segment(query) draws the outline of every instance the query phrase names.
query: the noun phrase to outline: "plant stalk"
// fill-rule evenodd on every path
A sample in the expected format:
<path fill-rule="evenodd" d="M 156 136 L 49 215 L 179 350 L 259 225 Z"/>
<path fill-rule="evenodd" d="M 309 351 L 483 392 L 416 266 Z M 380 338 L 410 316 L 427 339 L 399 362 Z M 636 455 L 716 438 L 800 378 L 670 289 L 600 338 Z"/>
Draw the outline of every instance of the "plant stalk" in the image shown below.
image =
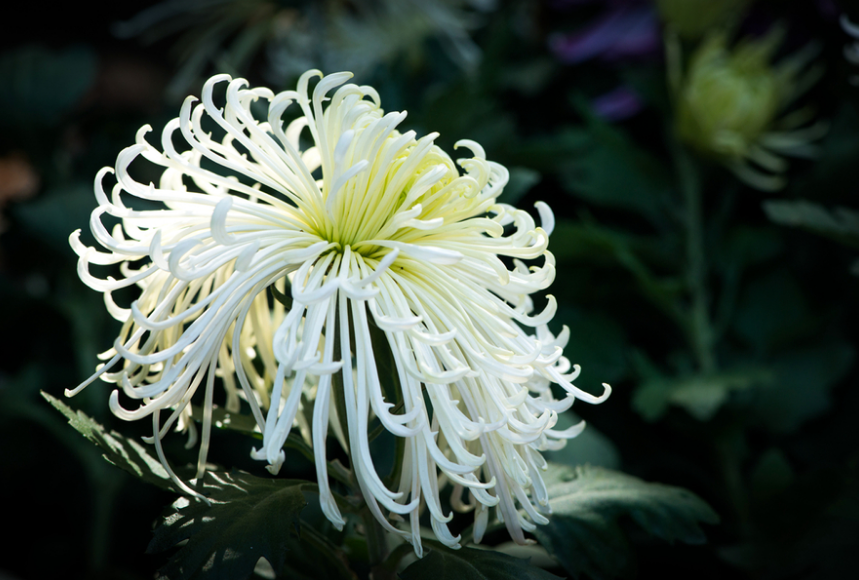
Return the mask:
<path fill-rule="evenodd" d="M 679 184 L 684 198 L 685 212 L 687 270 L 686 275 L 691 301 L 687 330 L 693 351 L 700 371 L 706 375 L 716 371 L 716 362 L 713 350 L 713 330 L 709 315 L 709 298 L 707 290 L 707 270 L 704 240 L 704 221 L 702 205 L 702 188 L 699 174 L 693 160 L 685 149 L 679 143 L 675 148 L 675 162 L 677 166 Z"/>

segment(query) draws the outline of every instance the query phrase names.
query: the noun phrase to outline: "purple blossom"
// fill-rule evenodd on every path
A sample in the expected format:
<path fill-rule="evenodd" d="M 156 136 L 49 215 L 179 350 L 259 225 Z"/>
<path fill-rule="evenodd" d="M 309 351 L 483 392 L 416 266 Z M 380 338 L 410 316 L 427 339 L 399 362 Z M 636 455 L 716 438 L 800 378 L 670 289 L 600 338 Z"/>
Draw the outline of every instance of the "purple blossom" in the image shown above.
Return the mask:
<path fill-rule="evenodd" d="M 592 100 L 591 105 L 595 113 L 600 117 L 608 121 L 620 121 L 628 118 L 639 112 L 643 107 L 643 103 L 639 95 L 630 88 L 622 85 Z"/>
<path fill-rule="evenodd" d="M 550 46 L 552 50 L 561 61 L 568 64 L 580 63 L 593 58 L 600 58 L 607 61 L 615 61 L 627 58 L 650 57 L 659 51 L 661 44 L 658 18 L 652 6 L 631 0 L 626 2 L 612 2 L 610 7 L 592 23 L 573 33 L 556 35 L 550 39 Z"/>

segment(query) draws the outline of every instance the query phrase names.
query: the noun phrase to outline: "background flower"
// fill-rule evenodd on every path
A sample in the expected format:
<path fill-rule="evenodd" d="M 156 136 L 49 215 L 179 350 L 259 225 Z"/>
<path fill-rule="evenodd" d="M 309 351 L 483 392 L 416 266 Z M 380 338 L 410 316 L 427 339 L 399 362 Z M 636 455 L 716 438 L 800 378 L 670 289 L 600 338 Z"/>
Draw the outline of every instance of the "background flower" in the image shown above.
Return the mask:
<path fill-rule="evenodd" d="M 718 32 L 707 37 L 690 57 L 686 73 L 679 86 L 675 87 L 677 100 L 676 125 L 680 138 L 702 153 L 717 158 L 739 177 L 754 187 L 764 190 L 775 190 L 783 187 L 786 182 L 779 176 L 787 170 L 787 163 L 779 156 L 811 157 L 816 150 L 812 143 L 825 133 L 826 127 L 824 123 L 810 124 L 814 113 L 806 107 L 787 115 L 787 109 L 806 92 L 820 75 L 820 68 L 808 66 L 816 50 L 811 45 L 776 64 L 770 62 L 781 42 L 782 30 L 774 29 L 766 36 L 756 40 L 745 39 L 729 50 L 727 36 Z"/>

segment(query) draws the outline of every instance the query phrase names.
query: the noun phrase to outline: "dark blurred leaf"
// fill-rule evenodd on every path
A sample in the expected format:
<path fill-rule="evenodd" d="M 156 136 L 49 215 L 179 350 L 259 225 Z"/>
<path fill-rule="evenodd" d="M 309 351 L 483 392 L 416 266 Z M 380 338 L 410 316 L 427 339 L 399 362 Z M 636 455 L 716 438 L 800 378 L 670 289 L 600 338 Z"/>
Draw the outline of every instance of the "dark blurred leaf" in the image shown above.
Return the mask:
<path fill-rule="evenodd" d="M 544 451 L 543 455 L 547 461 L 558 464 L 567 466 L 588 465 L 613 469 L 619 468 L 621 463 L 618 449 L 610 439 L 595 428 L 592 424 L 588 424 L 584 431 L 574 439 L 568 441 L 564 448 L 556 451 Z M 555 429 L 560 430 L 570 427 L 582 420 L 575 414 L 569 411 L 559 415 L 559 419 Z"/>
<path fill-rule="evenodd" d="M 73 256 L 68 240 L 71 233 L 78 229 L 88 230 L 89 218 L 92 211 L 97 205 L 93 192 L 92 184 L 81 183 L 48 191 L 31 202 L 17 205 L 14 213 L 28 231 L 46 241 L 60 251 Z"/>
<path fill-rule="evenodd" d="M 594 263 L 610 265 L 618 262 L 629 270 L 635 272 L 643 268 L 645 262 L 668 266 L 673 264 L 678 251 L 673 238 L 669 237 L 658 238 L 638 235 L 604 226 L 586 217 L 581 221 L 558 220 L 551 238 L 550 248 L 557 259 L 584 260 Z"/>
<path fill-rule="evenodd" d="M 571 468 L 551 465 L 546 480 L 553 512 L 550 522 L 544 526 L 538 526 L 534 533 L 540 543 L 576 578 L 586 575 L 597 580 L 628 575 L 633 569 L 633 552 L 628 538 L 621 524 L 622 520 L 629 518 L 649 534 L 669 542 L 703 543 L 706 539 L 699 523 L 716 524 L 719 516 L 703 501 L 686 489 L 646 482 L 631 476 L 605 469 L 586 467 Z"/>
<path fill-rule="evenodd" d="M 772 448 L 765 452 L 758 460 L 750 476 L 750 482 L 751 494 L 755 501 L 763 501 L 776 496 L 785 490 L 794 482 L 795 474 L 786 457 L 778 448 Z"/>
<path fill-rule="evenodd" d="M 256 477 L 244 472 L 226 472 L 208 472 L 198 490 L 210 499 L 211 505 L 198 501 L 181 498 L 172 505 L 162 525 L 156 529 L 146 552 L 152 553 L 167 550 L 186 540 L 185 544 L 174 554 L 167 565 L 159 571 L 158 578 L 173 580 L 197 578 L 232 580 L 248 578 L 261 556 L 267 560 L 277 574 L 292 577 L 306 574 L 295 570 L 311 560 L 317 568 L 316 578 L 331 578 L 331 568 L 343 562 L 340 554 L 317 535 L 310 539 L 300 525 L 299 515 L 307 503 L 303 489 L 311 485 L 305 481 Z"/>
<path fill-rule="evenodd" d="M 859 563 L 859 552 L 855 549 L 859 542 L 859 480 L 855 455 L 842 466 L 794 475 L 784 456 L 778 450 L 769 450 L 752 473 L 753 508 L 760 531 L 750 542 L 720 551 L 725 558 L 752 572 L 749 577 L 778 579 L 797 578 L 811 578 L 823 580 L 839 580 L 853 577 Z"/>
<path fill-rule="evenodd" d="M 774 571 L 771 577 L 778 578 L 797 577 L 797 571 L 803 571 L 803 577 L 819 580 L 839 580 L 853 576 L 859 565 L 859 552 L 856 548 L 859 543 L 859 479 L 855 459 L 851 465 L 834 474 L 828 472 L 829 479 L 836 479 L 835 487 L 830 481 L 826 487 L 831 489 L 818 491 L 816 500 L 824 499 L 825 505 L 813 513 L 814 519 L 797 526 L 794 519 L 787 527 L 800 537 L 796 541 L 780 546 L 782 553 L 770 561 Z M 788 500 L 803 502 L 809 499 L 792 497 Z M 785 510 L 792 510 L 794 506 L 786 505 Z M 812 490 L 802 489 L 807 493 Z"/>
<path fill-rule="evenodd" d="M 509 170 L 509 180 L 498 199 L 499 202 L 509 204 L 515 206 L 524 195 L 541 180 L 541 176 L 539 172 L 523 167 L 511 167 Z"/>
<path fill-rule="evenodd" d="M 778 270 L 755 279 L 749 284 L 739 300 L 735 314 L 734 327 L 737 333 L 757 350 L 766 352 L 790 342 L 813 328 L 817 322 L 809 313 L 807 304 L 800 287 L 794 276 L 786 270 Z"/>
<path fill-rule="evenodd" d="M 591 393 L 602 393 L 602 383 L 613 384 L 623 379 L 627 375 L 628 359 L 628 348 L 626 336 L 623 327 L 615 320 L 601 313 L 589 310 L 575 309 L 566 305 L 561 305 L 553 322 L 570 328 L 570 338 L 564 350 L 566 356 L 572 362 L 582 364 L 582 371 L 575 384 Z"/>
<path fill-rule="evenodd" d="M 42 396 L 55 408 L 67 417 L 71 426 L 85 437 L 104 451 L 103 457 L 109 462 L 119 467 L 144 481 L 169 491 L 178 492 L 167 472 L 159 461 L 151 456 L 141 444 L 131 439 L 126 438 L 115 431 L 107 432 L 102 426 L 80 411 L 76 412 L 59 400 L 42 391 Z"/>
<path fill-rule="evenodd" d="M 544 173 L 555 172 L 560 165 L 567 163 L 570 158 L 581 155 L 590 144 L 591 138 L 587 131 L 579 127 L 563 127 L 551 134 L 533 137 L 517 145 L 515 152 L 515 158 L 518 164 Z"/>
<path fill-rule="evenodd" d="M 633 408 L 647 421 L 656 421 L 664 415 L 670 405 L 682 407 L 699 421 L 709 421 L 727 400 L 732 391 L 744 390 L 757 386 L 769 384 L 773 381 L 773 373 L 766 369 L 754 368 L 721 372 L 709 375 L 696 375 L 684 377 L 670 377 L 656 376 L 649 379 L 636 389 L 632 401 Z"/>
<path fill-rule="evenodd" d="M 639 65 L 634 67 L 623 70 L 621 74 L 624 82 L 630 86 L 636 94 L 641 96 L 646 103 L 656 108 L 664 116 L 669 118 L 672 113 L 672 109 L 663 66 L 655 66 Z"/>
<path fill-rule="evenodd" d="M 563 220 L 559 220 L 553 233 L 550 248 L 559 263 L 565 260 L 579 260 L 597 264 L 610 266 L 619 265 L 631 273 L 645 295 L 649 300 L 671 316 L 679 318 L 681 314 L 677 310 L 677 299 L 683 296 L 686 286 L 685 281 L 678 277 L 657 277 L 648 265 L 649 261 L 660 264 L 677 255 L 671 238 L 665 236 L 660 240 L 638 236 L 614 230 L 589 222 L 577 223 Z"/>
<path fill-rule="evenodd" d="M 791 433 L 805 421 L 819 415 L 828 409 L 830 404 L 829 390 L 851 369 L 855 356 L 855 349 L 851 345 L 841 342 L 829 342 L 781 354 L 774 361 L 775 380 L 771 388 L 761 389 L 757 392 L 755 408 L 761 424 L 776 433 Z"/>
<path fill-rule="evenodd" d="M 25 46 L 0 56 L 0 78 L 5 79 L 0 86 L 0 126 L 51 126 L 60 121 L 81 99 L 94 82 L 97 70 L 97 57 L 91 49 L 84 47 L 74 47 L 55 52 L 40 46 Z"/>
<path fill-rule="evenodd" d="M 790 181 L 788 194 L 805 197 L 811 194 L 818 199 L 851 199 L 855 198 L 856 184 L 859 179 L 859 164 L 855 163 L 859 155 L 859 141 L 855 138 L 859 130 L 859 117 L 855 106 L 845 102 L 836 110 L 829 123 L 830 130 L 820 143 L 818 153 L 808 172 Z"/>
<path fill-rule="evenodd" d="M 458 550 L 450 550 L 433 542 L 429 552 L 424 558 L 413 563 L 398 574 L 402 580 L 561 580 L 556 576 L 536 567 L 529 565 L 528 561 L 493 551 L 465 547 Z"/>
<path fill-rule="evenodd" d="M 553 80 L 553 75 L 557 74 L 559 66 L 558 62 L 547 57 L 528 60 L 517 64 L 508 64 L 504 67 L 498 80 L 499 88 L 505 88 L 517 91 L 529 97 L 539 95 L 546 85 Z"/>
<path fill-rule="evenodd" d="M 662 220 L 663 205 L 672 186 L 672 180 L 663 163 L 649 153 L 632 142 L 622 130 L 590 115 L 588 115 L 589 142 L 579 155 L 571 159 L 560 168 L 562 184 L 569 191 L 597 205 L 634 211 L 642 214 L 657 222 Z"/>
<path fill-rule="evenodd" d="M 773 227 L 764 228 L 745 226 L 738 226 L 730 231 L 718 249 L 720 266 L 724 269 L 734 268 L 742 269 L 748 266 L 760 263 L 773 258 L 781 251 L 783 245 L 780 237 Z"/>
<path fill-rule="evenodd" d="M 501 151 L 517 141 L 515 123 L 511 114 L 500 106 L 494 94 L 487 93 L 474 79 L 458 81 L 449 85 L 426 91 L 423 105 L 416 110 L 410 110 L 411 127 L 421 135 L 434 131 L 440 134 L 436 142 L 445 149 L 452 152 L 454 158 L 471 155 L 469 149 L 462 149 L 453 153 L 452 145 L 460 138 L 465 135 L 479 143 L 485 148 L 490 159 L 497 159 Z"/>
<path fill-rule="evenodd" d="M 829 210 L 817 204 L 806 201 L 767 201 L 763 206 L 769 218 L 775 222 L 784 225 L 799 227 L 830 238 L 854 248 L 859 248 L 859 212 L 845 208 L 837 208 L 833 210 Z"/>
<path fill-rule="evenodd" d="M 779 229 L 772 227 L 762 228 L 741 225 L 730 229 L 724 237 L 724 241 L 714 244 L 714 269 L 721 272 L 721 289 L 714 293 L 716 306 L 715 315 L 713 319 L 714 335 L 718 341 L 734 321 L 737 303 L 746 270 L 752 266 L 773 259 L 782 249 L 783 245 Z"/>
<path fill-rule="evenodd" d="M 599 312 L 573 309 L 563 305 L 556 320 L 569 327 L 571 331 L 569 340 L 564 350 L 567 355 L 577 361 L 587 361 L 587 373 L 593 375 L 590 385 L 596 387 L 605 382 L 617 382 L 627 375 L 627 339 L 623 327 L 615 320 Z M 578 379 L 580 383 L 584 377 L 584 373 Z"/>

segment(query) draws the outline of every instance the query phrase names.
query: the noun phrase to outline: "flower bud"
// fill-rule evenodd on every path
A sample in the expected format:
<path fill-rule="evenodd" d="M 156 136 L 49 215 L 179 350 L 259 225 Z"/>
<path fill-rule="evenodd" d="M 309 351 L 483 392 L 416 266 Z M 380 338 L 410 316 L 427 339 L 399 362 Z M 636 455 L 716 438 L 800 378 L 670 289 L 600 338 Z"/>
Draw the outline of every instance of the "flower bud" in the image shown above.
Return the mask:
<path fill-rule="evenodd" d="M 787 162 L 777 154 L 808 157 L 813 155 L 814 149 L 810 142 L 820 137 L 826 131 L 822 123 L 800 128 L 811 120 L 813 113 L 807 108 L 783 116 L 784 111 L 816 81 L 821 71 L 817 67 L 805 68 L 817 50 L 810 45 L 774 65 L 770 61 L 781 43 L 782 29 L 775 29 L 762 38 L 742 41 L 731 49 L 724 33 L 712 33 L 704 39 L 690 59 L 685 75 L 675 88 L 676 108 L 676 131 L 682 141 L 704 155 L 719 160 L 744 181 L 759 189 L 772 190 L 784 186 L 780 174 L 787 170 Z"/>
<path fill-rule="evenodd" d="M 715 27 L 725 25 L 737 20 L 742 16 L 751 0 L 657 0 L 657 5 L 661 18 L 666 26 L 684 38 L 699 38 Z"/>
<path fill-rule="evenodd" d="M 704 153 L 720 157 L 736 157 L 744 155 L 772 122 L 779 109 L 779 85 L 777 76 L 768 61 L 773 47 L 771 42 L 766 46 L 748 43 L 732 51 L 727 48 L 725 37 L 720 34 L 707 38 L 693 56 L 679 98 L 677 112 L 677 129 L 682 140 Z"/>

